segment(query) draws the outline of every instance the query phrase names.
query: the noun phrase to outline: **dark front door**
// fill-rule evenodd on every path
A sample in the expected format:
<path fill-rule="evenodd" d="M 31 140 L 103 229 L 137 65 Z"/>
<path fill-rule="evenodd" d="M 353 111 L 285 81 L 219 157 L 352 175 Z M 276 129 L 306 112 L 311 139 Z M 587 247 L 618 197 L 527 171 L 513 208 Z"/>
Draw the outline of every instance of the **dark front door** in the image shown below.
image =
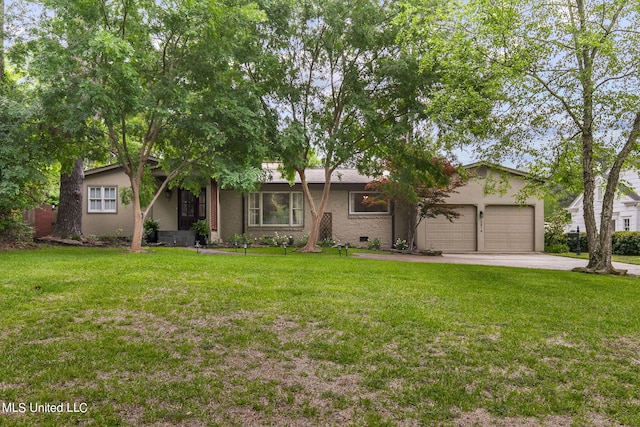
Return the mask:
<path fill-rule="evenodd" d="M 191 191 L 180 189 L 179 191 L 178 230 L 189 230 L 195 222 L 202 219 L 206 219 L 206 190 L 202 189 L 199 195 L 194 195 Z"/>

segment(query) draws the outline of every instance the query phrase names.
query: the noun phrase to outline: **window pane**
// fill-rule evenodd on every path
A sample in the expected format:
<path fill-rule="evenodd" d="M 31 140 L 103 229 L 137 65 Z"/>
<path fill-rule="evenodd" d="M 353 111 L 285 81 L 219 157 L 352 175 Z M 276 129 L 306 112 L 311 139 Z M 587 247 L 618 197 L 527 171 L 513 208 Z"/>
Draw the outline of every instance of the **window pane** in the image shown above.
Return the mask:
<path fill-rule="evenodd" d="M 259 210 L 257 209 L 251 209 L 249 212 L 249 225 L 253 226 L 257 226 L 260 225 L 259 222 Z"/>
<path fill-rule="evenodd" d="M 292 225 L 303 225 L 303 194 L 298 192 L 296 193 L 292 193 Z"/>
<path fill-rule="evenodd" d="M 293 209 L 302 209 L 303 207 L 303 194 L 298 192 L 294 193 L 292 193 L 293 207 Z"/>
<path fill-rule="evenodd" d="M 115 187 L 105 187 L 104 190 L 104 198 L 107 199 L 116 199 L 116 191 Z"/>
<path fill-rule="evenodd" d="M 289 193 L 263 193 L 263 224 L 289 225 Z"/>
<path fill-rule="evenodd" d="M 259 207 L 259 198 L 260 194 L 258 193 L 250 193 L 249 196 L 249 208 L 252 209 L 258 209 Z"/>
<path fill-rule="evenodd" d="M 104 210 L 107 211 L 116 211 L 116 201 L 114 200 L 105 200 L 104 203 Z"/>
<path fill-rule="evenodd" d="M 98 187 L 90 187 L 89 190 L 89 198 L 91 199 L 95 199 L 100 198 L 100 188 Z"/>
<path fill-rule="evenodd" d="M 101 209 L 101 201 L 99 200 L 90 200 L 90 210 L 93 211 L 100 211 Z"/>
<path fill-rule="evenodd" d="M 351 212 L 358 213 L 388 213 L 389 211 L 388 203 L 386 199 L 382 199 L 379 193 L 351 193 Z"/>
<path fill-rule="evenodd" d="M 249 219 L 249 225 L 254 226 L 259 226 L 260 222 L 259 213 L 260 193 L 249 193 L 248 199 Z"/>

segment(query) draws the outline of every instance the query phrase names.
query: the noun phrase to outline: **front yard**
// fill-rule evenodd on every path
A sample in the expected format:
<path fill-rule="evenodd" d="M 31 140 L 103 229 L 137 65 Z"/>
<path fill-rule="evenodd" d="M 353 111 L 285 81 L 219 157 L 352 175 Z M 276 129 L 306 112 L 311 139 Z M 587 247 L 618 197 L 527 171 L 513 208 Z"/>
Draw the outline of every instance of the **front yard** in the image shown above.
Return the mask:
<path fill-rule="evenodd" d="M 565 272 L 475 266 L 372 261 L 330 254 L 323 256 L 258 256 L 204 255 L 182 249 L 159 248 L 148 254 L 131 254 L 115 249 L 46 248 L 37 250 L 0 252 L 0 425 L 192 425 L 296 425 L 501 426 L 640 425 L 640 278 L 606 277 Z"/>

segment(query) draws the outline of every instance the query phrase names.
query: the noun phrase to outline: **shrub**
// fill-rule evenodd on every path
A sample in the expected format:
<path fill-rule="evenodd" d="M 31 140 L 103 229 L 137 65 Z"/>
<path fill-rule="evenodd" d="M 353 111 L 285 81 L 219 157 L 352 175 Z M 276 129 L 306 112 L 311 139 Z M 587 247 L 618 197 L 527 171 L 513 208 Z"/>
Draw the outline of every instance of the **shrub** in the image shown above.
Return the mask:
<path fill-rule="evenodd" d="M 0 218 L 0 241 L 15 243 L 32 242 L 35 232 L 34 228 L 27 223 L 22 221 L 22 215 L 15 213 L 4 215 Z"/>
<path fill-rule="evenodd" d="M 407 241 L 403 239 L 399 238 L 398 238 L 395 243 L 394 245 L 395 249 L 400 250 L 407 250 L 409 247 Z"/>
<path fill-rule="evenodd" d="M 329 237 L 325 237 L 325 238 L 319 241 L 318 244 L 319 246 L 324 247 L 331 247 L 335 245 L 336 245 L 336 241 L 333 239 Z"/>
<path fill-rule="evenodd" d="M 159 226 L 159 222 L 151 218 L 146 218 L 143 224 L 143 239 L 148 243 L 157 243 Z"/>
<path fill-rule="evenodd" d="M 569 247 L 567 244 L 555 244 L 551 245 L 545 246 L 545 252 L 548 253 L 565 253 L 570 252 Z"/>
<path fill-rule="evenodd" d="M 246 243 L 251 244 L 252 242 L 246 234 L 246 233 L 241 234 L 235 233 L 228 238 L 228 243 L 235 246 L 236 245 L 242 245 Z"/>
<path fill-rule="evenodd" d="M 640 232 L 633 232 L 630 231 L 626 232 L 616 232 L 612 234 L 612 253 L 619 255 L 630 255 L 635 256 L 640 255 Z"/>
<path fill-rule="evenodd" d="M 276 244 L 273 236 L 269 235 L 262 235 L 258 240 L 259 244 L 267 246 L 276 246 Z"/>
<path fill-rule="evenodd" d="M 367 248 L 370 250 L 380 250 L 381 246 L 381 242 L 379 238 L 374 238 L 373 240 L 369 240 L 367 243 Z"/>
<path fill-rule="evenodd" d="M 309 236 L 305 234 L 300 238 L 296 244 L 298 246 L 303 247 L 307 244 Z"/>
<path fill-rule="evenodd" d="M 586 233 L 581 232 L 579 236 L 580 242 L 580 248 L 581 252 L 586 253 L 588 252 L 588 243 Z M 570 252 L 576 252 L 577 246 L 577 239 L 570 237 L 567 233 L 566 242 Z"/>
<path fill-rule="evenodd" d="M 564 232 L 565 226 L 568 224 L 567 211 L 561 210 L 548 217 L 545 223 L 545 232 L 544 236 L 545 246 L 545 252 L 554 253 L 561 253 L 560 249 L 568 244 L 567 240 L 569 236 Z"/>

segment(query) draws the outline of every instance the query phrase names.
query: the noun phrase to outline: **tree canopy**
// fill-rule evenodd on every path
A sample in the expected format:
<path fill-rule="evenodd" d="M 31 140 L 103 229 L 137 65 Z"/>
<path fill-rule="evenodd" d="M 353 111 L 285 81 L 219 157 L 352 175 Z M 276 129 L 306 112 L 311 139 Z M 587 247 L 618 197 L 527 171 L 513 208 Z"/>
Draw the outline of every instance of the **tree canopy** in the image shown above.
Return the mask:
<path fill-rule="evenodd" d="M 484 56 L 491 67 L 500 70 L 504 95 L 503 101 L 495 108 L 494 113 L 499 132 L 490 145 L 485 146 L 486 152 L 500 158 L 506 153 L 539 161 L 538 167 L 533 170 L 548 176 L 561 176 L 565 184 L 584 190 L 584 212 L 590 251 L 588 270 L 615 272 L 611 264 L 611 224 L 613 204 L 621 170 L 625 168 L 638 169 L 638 139 L 640 132 L 640 33 L 636 28 L 640 18 L 638 2 L 625 0 L 566 0 L 540 3 L 532 0 L 510 0 L 498 3 L 479 0 L 468 2 L 462 30 L 472 38 L 474 48 Z M 596 218 L 594 212 L 597 177 L 604 177 L 601 218 Z"/>
<path fill-rule="evenodd" d="M 278 157 L 282 162 L 282 171 L 291 179 L 298 174 L 313 219 L 306 250 L 314 250 L 318 235 L 319 226 L 330 192 L 332 173 L 339 167 L 355 166 L 362 172 L 375 175 L 382 171 L 383 160 L 413 141 L 405 135 L 417 132 L 429 132 L 427 104 L 442 78 L 435 70 L 440 66 L 435 63 L 431 69 L 420 68 L 415 56 L 410 50 L 403 50 L 397 39 L 401 26 L 407 24 L 395 19 L 400 10 L 398 2 L 390 1 L 355 0 L 347 2 L 340 0 L 312 0 L 301 2 L 285 0 L 269 4 L 266 9 L 268 20 L 261 27 L 264 54 L 260 68 L 250 70 L 253 79 L 268 89 L 262 103 L 273 115 L 278 132 L 274 137 Z M 306 183 L 305 170 L 317 159 L 324 170 L 325 180 L 321 197 L 315 200 Z"/>
<path fill-rule="evenodd" d="M 143 220 L 148 209 L 167 186 L 174 185 L 189 177 L 183 184 L 194 187 L 201 185 L 192 177 L 216 177 L 222 186 L 247 187 L 254 184 L 260 173 L 260 165 L 264 151 L 264 120 L 252 87 L 237 66 L 236 55 L 251 35 L 251 22 L 262 19 L 261 13 L 251 4 L 207 0 L 185 1 L 120 0 L 116 1 L 74 2 L 48 0 L 39 3 L 43 8 L 52 12 L 39 22 L 30 40 L 14 49 L 16 58 L 21 58 L 41 97 L 52 113 L 46 118 L 56 121 L 62 132 L 104 151 L 121 164 L 131 183 L 130 193 L 134 214 L 134 232 L 131 250 L 140 250 Z M 145 172 L 153 155 L 157 158 L 166 177 L 145 210 L 141 203 L 141 186 Z"/>

